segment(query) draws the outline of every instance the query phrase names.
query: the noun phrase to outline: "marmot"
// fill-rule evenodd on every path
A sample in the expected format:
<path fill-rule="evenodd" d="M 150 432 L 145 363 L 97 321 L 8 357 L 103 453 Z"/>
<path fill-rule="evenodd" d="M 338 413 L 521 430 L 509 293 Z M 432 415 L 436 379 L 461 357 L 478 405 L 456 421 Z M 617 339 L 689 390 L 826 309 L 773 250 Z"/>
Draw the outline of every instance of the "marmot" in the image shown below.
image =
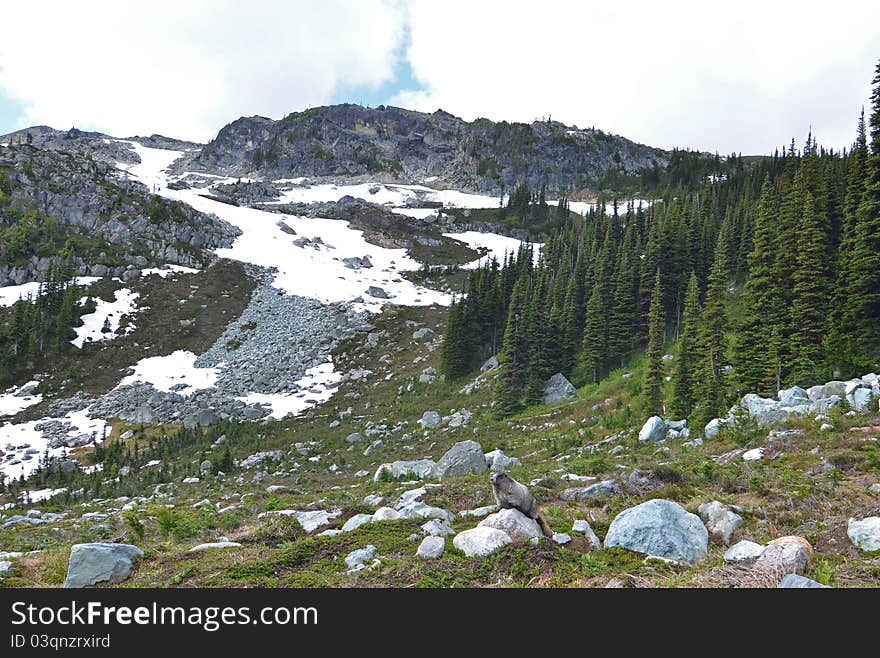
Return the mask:
<path fill-rule="evenodd" d="M 553 531 L 540 515 L 538 511 L 537 501 L 525 485 L 521 484 L 506 473 L 493 473 L 490 477 L 493 489 L 493 495 L 497 504 L 500 509 L 516 509 L 537 522 L 540 526 L 545 536 L 552 539 Z"/>

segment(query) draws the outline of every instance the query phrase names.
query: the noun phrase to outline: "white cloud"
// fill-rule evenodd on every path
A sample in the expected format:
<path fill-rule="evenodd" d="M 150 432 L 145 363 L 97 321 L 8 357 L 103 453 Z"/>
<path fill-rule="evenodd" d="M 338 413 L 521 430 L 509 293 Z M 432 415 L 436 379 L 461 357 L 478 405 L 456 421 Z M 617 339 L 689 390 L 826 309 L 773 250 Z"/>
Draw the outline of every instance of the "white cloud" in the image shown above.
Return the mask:
<path fill-rule="evenodd" d="M 543 115 L 582 127 L 593 126 L 659 147 L 686 146 L 723 152 L 765 153 L 795 137 L 801 144 L 810 125 L 821 142 L 840 148 L 851 143 L 860 106 L 867 101 L 880 46 L 880 21 L 876 21 L 876 0 L 769 2 L 762 0 L 714 3 L 703 0 L 526 1 L 516 0 L 334 0 L 310 1 L 156 0 L 5 3 L 0 48 L 0 90 L 26 107 L 21 126 L 43 123 L 64 129 L 72 125 L 119 135 L 156 132 L 205 141 L 234 118 L 258 114 L 274 117 L 330 101 L 344 89 L 377 89 L 391 81 L 402 49 L 421 88 L 398 93 L 389 103 L 430 111 L 440 107 L 459 116 L 529 121 Z"/>
<path fill-rule="evenodd" d="M 160 133 L 206 141 L 231 119 L 256 114 L 278 117 L 295 110 L 328 102 L 334 90 L 342 86 L 376 87 L 391 79 L 405 27 L 404 14 L 383 0 L 324 0 L 320 3 L 216 0 L 7 3 L 3 9 L 4 26 L 0 40 L 0 88 L 25 107 L 21 126 L 39 124 L 98 129 L 116 135 Z"/>
<path fill-rule="evenodd" d="M 801 144 L 810 125 L 822 143 L 838 147 L 852 143 L 859 107 L 867 101 L 880 47 L 880 28 L 874 0 L 826 2 L 772 2 L 748 0 L 733 3 L 605 1 L 599 2 L 493 2 L 414 0 L 409 7 L 412 41 L 406 54 L 422 89 L 399 93 L 390 103 L 430 111 L 440 108 L 469 119 L 479 116 L 528 122 L 547 114 L 563 122 L 596 127 L 660 147 L 686 146 L 723 152 L 765 153 L 795 137 Z"/>

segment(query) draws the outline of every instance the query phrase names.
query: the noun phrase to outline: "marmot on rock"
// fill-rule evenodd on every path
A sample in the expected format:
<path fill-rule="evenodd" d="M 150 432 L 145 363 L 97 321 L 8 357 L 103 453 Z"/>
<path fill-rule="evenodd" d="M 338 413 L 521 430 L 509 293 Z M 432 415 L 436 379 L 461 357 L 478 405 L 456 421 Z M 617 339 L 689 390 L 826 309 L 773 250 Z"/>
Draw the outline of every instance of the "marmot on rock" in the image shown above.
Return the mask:
<path fill-rule="evenodd" d="M 537 501 L 525 485 L 521 484 L 506 473 L 494 473 L 490 476 L 495 500 L 500 509 L 516 509 L 537 522 L 540 526 L 545 536 L 549 538 L 553 537 L 553 531 L 541 516 L 538 511 Z"/>

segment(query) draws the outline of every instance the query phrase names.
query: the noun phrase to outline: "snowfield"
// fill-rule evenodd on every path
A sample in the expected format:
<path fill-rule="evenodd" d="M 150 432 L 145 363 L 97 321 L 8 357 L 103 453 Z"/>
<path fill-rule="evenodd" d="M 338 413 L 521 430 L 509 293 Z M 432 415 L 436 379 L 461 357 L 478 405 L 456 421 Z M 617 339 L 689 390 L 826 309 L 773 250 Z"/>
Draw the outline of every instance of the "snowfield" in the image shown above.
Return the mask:
<path fill-rule="evenodd" d="M 178 350 L 169 355 L 142 359 L 133 366 L 134 373 L 120 380 L 119 386 L 134 384 L 139 382 L 151 384 L 158 392 L 172 392 L 185 397 L 190 395 L 197 390 L 209 388 L 215 386 L 219 368 L 198 368 L 194 366 L 197 356 L 191 352 L 183 350 Z"/>
<path fill-rule="evenodd" d="M 0 287 L 0 307 L 5 307 L 13 305 L 20 300 L 27 299 L 28 297 L 35 298 L 39 292 L 40 282 L 30 282 L 25 284 L 2 287 Z M 88 286 L 100 280 L 101 277 L 86 276 L 76 277 L 76 284 L 82 287 Z"/>
<path fill-rule="evenodd" d="M 90 418 L 86 409 L 70 413 L 58 418 L 43 418 L 39 420 L 22 423 L 7 423 L 0 426 L 0 449 L 6 453 L 0 460 L 0 472 L 8 481 L 23 476 L 27 478 L 37 470 L 48 447 L 48 439 L 34 426 L 53 420 L 71 424 L 71 430 L 67 431 L 67 436 L 74 437 L 82 435 L 94 436 L 97 442 L 101 440 L 105 431 L 109 432 L 110 428 L 104 420 Z M 69 451 L 66 446 L 47 450 L 49 457 L 65 457 Z"/>
<path fill-rule="evenodd" d="M 474 269 L 484 262 L 493 258 L 497 259 L 500 265 L 504 263 L 507 255 L 511 253 L 516 254 L 523 242 L 515 238 L 491 233 L 484 233 L 473 231 L 466 231 L 459 233 L 444 233 L 443 235 L 465 243 L 470 247 L 481 252 L 485 252 L 481 259 L 471 262 L 464 266 L 467 269 Z M 534 248 L 533 258 L 536 263 L 540 256 L 540 243 L 528 243 Z"/>
<path fill-rule="evenodd" d="M 17 414 L 21 411 L 42 401 L 43 396 L 39 394 L 35 395 L 20 395 L 23 390 L 36 386 L 39 382 L 35 381 L 31 381 L 18 388 L 12 387 L 0 395 L 0 417 L 5 416 L 13 416 Z"/>
<path fill-rule="evenodd" d="M 75 346 L 81 349 L 85 343 L 111 340 L 119 335 L 120 321 L 124 315 L 132 315 L 138 310 L 135 301 L 140 295 L 128 289 L 119 289 L 114 292 L 115 301 L 109 302 L 99 298 L 94 299 L 97 305 L 95 312 L 80 317 L 85 325 L 74 328 L 77 334 L 76 338 L 70 341 Z M 123 335 L 132 331 L 137 327 L 130 322 L 123 331 Z M 109 332 L 104 332 L 105 322 L 109 327 Z M 80 301 L 85 302 L 86 298 Z"/>
<path fill-rule="evenodd" d="M 253 393 L 237 399 L 249 404 L 269 405 L 272 410 L 270 416 L 277 419 L 290 415 L 297 415 L 318 403 L 326 402 L 334 393 L 342 377 L 340 373 L 334 370 L 332 361 L 306 370 L 305 376 L 295 383 L 303 390 L 293 394 L 265 394 Z"/>

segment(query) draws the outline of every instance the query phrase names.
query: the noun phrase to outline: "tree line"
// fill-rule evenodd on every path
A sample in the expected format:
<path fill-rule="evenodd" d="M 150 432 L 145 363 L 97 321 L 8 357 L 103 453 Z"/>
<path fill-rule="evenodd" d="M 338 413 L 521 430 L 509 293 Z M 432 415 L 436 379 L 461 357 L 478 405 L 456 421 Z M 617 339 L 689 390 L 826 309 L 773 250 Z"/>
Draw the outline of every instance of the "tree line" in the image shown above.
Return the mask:
<path fill-rule="evenodd" d="M 880 181 L 880 67 L 878 63 L 867 125 L 862 111 L 853 148 L 838 152 L 820 147 L 810 134 L 799 150 L 794 143 L 768 157 L 749 161 L 731 159 L 724 176 L 708 176 L 693 184 L 669 186 L 648 205 L 596 209 L 583 217 L 571 216 L 545 243 L 536 264 L 532 249 L 525 245 L 499 263 L 491 260 L 470 273 L 464 293 L 450 308 L 441 356 L 441 368 L 450 379 L 470 374 L 492 353 L 499 357 L 494 409 L 502 417 L 540 400 L 542 381 L 560 371 L 578 384 L 596 382 L 646 349 L 642 394 L 644 411 L 673 413 L 701 422 L 722 414 L 734 398 L 751 391 L 768 397 L 784 386 L 807 385 L 863 374 L 880 366 Z M 676 353 L 669 387 L 664 386 L 664 355 L 669 348 Z M 520 190 L 516 196 L 518 205 L 536 197 Z"/>

